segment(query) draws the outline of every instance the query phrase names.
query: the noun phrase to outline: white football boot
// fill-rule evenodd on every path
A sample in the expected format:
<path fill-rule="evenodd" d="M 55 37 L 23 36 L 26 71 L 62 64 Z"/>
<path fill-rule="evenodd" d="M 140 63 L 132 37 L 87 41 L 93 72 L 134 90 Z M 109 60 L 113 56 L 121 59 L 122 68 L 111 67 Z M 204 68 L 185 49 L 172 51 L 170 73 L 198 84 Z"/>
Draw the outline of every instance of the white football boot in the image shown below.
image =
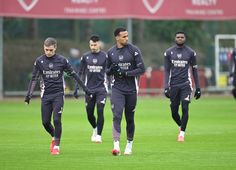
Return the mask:
<path fill-rule="evenodd" d="M 119 141 L 114 141 L 114 147 L 112 151 L 112 153 L 115 157 L 116 156 L 120 155 L 120 150 Z"/>
<path fill-rule="evenodd" d="M 131 155 L 132 153 L 132 147 L 133 141 L 127 141 L 126 147 L 124 153 L 124 155 Z"/>
<path fill-rule="evenodd" d="M 98 143 L 102 143 L 102 139 L 101 135 L 96 135 L 95 142 Z"/>
<path fill-rule="evenodd" d="M 92 142 L 96 142 L 97 130 L 97 128 L 94 128 L 92 133 L 91 140 Z"/>

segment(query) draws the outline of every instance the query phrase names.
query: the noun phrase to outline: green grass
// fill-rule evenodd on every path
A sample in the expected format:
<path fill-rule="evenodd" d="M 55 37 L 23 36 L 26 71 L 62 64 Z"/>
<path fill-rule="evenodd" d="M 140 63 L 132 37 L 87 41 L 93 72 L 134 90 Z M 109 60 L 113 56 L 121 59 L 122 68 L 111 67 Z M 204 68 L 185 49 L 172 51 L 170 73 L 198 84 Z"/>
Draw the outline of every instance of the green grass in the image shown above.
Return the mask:
<path fill-rule="evenodd" d="M 29 106 L 24 105 L 23 99 L 6 100 L 0 101 L 0 170 L 20 169 L 25 170 L 43 169 L 48 170 L 88 169 L 107 169 L 111 170 L 116 169 L 133 169 L 137 170 L 160 169 L 205 169 L 219 170 L 226 169 L 236 169 L 236 112 L 235 101 L 230 97 L 214 96 L 216 97 L 205 97 L 197 101 L 193 100 L 190 106 L 190 115 L 186 135 L 186 141 L 179 144 L 176 140 L 178 129 L 171 117 L 170 113 L 168 100 L 163 98 L 139 98 L 135 116 L 136 126 L 135 138 L 133 148 L 133 155 L 129 156 L 122 155 L 115 157 L 111 155 L 111 150 L 113 146 L 111 129 L 112 125 L 112 114 L 110 108 L 110 104 L 108 101 L 105 110 L 105 121 L 103 133 L 103 144 L 90 143 L 90 137 L 92 130 L 87 120 L 83 100 L 66 99 L 62 122 L 63 128 L 61 146 L 61 154 L 57 156 L 52 156 L 49 152 L 50 138 L 41 124 L 40 107 L 40 99 L 33 99 Z M 122 125 L 121 148 L 123 153 L 126 141 L 125 136 L 125 122 L 123 117 Z"/>

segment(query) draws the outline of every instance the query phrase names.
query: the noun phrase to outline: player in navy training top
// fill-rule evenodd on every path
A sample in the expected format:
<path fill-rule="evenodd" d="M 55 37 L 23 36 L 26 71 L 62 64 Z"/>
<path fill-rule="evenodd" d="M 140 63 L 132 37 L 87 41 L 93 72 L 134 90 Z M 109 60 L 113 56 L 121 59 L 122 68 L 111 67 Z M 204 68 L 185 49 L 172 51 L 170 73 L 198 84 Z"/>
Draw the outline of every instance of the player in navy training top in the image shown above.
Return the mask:
<path fill-rule="evenodd" d="M 186 36 L 184 32 L 177 32 L 175 36 L 175 40 L 176 44 L 165 51 L 164 55 L 165 77 L 165 89 L 164 94 L 165 92 L 166 97 L 170 98 L 171 104 L 170 104 L 172 115 L 172 117 L 179 127 L 180 131 L 178 137 L 178 141 L 180 142 L 184 141 L 184 136 L 188 120 L 188 114 L 189 106 L 192 90 L 192 83 L 190 75 L 190 67 L 192 71 L 195 84 L 196 90 L 194 95 L 196 99 L 200 98 L 201 93 L 198 76 L 196 57 L 196 53 L 189 47 L 185 45 Z M 179 107 L 181 101 L 182 107 L 182 116 L 180 119 L 179 111 Z"/>
<path fill-rule="evenodd" d="M 89 122 L 93 128 L 93 133 L 91 137 L 91 141 L 93 142 L 100 143 L 102 142 L 102 138 L 101 136 L 103 128 L 104 122 L 104 108 L 106 101 L 106 97 L 108 89 L 107 85 L 106 64 L 107 56 L 105 52 L 101 50 L 101 45 L 100 38 L 96 35 L 92 35 L 89 42 L 90 51 L 87 52 L 83 54 L 81 58 L 81 62 L 78 73 L 79 73 L 80 78 L 82 78 L 85 82 L 86 86 L 91 90 L 93 94 L 92 98 L 86 94 L 85 97 L 87 116 Z M 97 122 L 94 114 L 95 105 L 96 103 L 97 109 Z M 74 93 L 76 98 L 77 98 L 77 88 Z"/>
<path fill-rule="evenodd" d="M 236 68 L 235 70 L 236 66 L 236 48 L 235 48 L 232 53 L 231 56 L 230 66 L 229 75 L 232 80 L 233 80 L 232 83 L 233 86 L 232 93 L 235 99 L 236 99 L 236 70 L 235 72 Z"/>
<path fill-rule="evenodd" d="M 63 109 L 64 101 L 64 78 L 63 74 L 65 72 L 72 77 L 81 85 L 83 89 L 87 94 L 91 94 L 88 88 L 84 84 L 72 68 L 67 59 L 60 55 L 55 53 L 57 47 L 57 43 L 56 39 L 49 37 L 44 42 L 44 50 L 45 54 L 37 58 L 34 64 L 31 81 L 30 81 L 27 94 L 25 98 L 25 103 L 29 104 L 31 98 L 38 79 L 40 78 L 41 96 L 41 111 L 42 123 L 46 131 L 52 136 L 52 140 L 50 148 L 51 154 L 55 155 L 59 154 L 59 148 L 62 129 L 61 121 L 61 117 Z M 51 123 L 51 119 L 53 113 L 53 119 L 54 127 Z"/>
<path fill-rule="evenodd" d="M 113 76 L 111 88 L 112 88 L 111 97 L 111 104 L 113 115 L 113 132 L 114 148 L 112 151 L 113 155 L 120 155 L 120 147 L 119 145 L 121 129 L 121 122 L 123 110 L 125 115 L 126 121 L 127 144 L 125 150 L 124 154 L 132 154 L 132 146 L 135 128 L 134 117 L 135 110 L 136 106 L 139 81 L 139 76 L 145 72 L 145 69 L 141 52 L 137 47 L 133 45 L 128 43 L 128 31 L 124 28 L 120 27 L 114 31 L 114 35 L 116 39 L 116 45 L 109 49 L 108 53 L 107 68 L 107 74 Z"/>

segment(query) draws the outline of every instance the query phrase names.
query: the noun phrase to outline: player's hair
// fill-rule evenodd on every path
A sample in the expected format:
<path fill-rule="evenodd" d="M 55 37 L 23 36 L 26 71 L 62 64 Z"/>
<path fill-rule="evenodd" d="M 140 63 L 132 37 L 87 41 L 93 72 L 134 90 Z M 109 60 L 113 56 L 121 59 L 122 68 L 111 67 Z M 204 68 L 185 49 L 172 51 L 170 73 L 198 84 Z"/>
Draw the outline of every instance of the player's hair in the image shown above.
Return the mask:
<path fill-rule="evenodd" d="M 44 45 L 48 47 L 53 45 L 55 48 L 57 45 L 57 40 L 55 38 L 49 37 L 45 39 L 44 44 Z"/>
<path fill-rule="evenodd" d="M 90 38 L 91 41 L 96 42 L 100 41 L 100 39 L 98 35 L 92 35 Z"/>
<path fill-rule="evenodd" d="M 119 35 L 120 32 L 128 31 L 123 27 L 119 27 L 115 29 L 114 34 L 115 37 Z"/>
<path fill-rule="evenodd" d="M 175 33 L 175 37 L 177 34 L 184 34 L 186 37 L 186 33 L 183 31 L 178 31 Z"/>

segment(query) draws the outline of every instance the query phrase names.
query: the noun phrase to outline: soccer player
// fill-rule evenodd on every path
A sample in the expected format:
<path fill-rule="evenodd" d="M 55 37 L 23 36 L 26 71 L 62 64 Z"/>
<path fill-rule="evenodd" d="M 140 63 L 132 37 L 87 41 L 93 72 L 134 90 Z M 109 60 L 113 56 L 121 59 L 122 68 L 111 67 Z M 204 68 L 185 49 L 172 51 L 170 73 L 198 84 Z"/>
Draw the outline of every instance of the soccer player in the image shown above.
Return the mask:
<path fill-rule="evenodd" d="M 25 98 L 25 103 L 29 104 L 35 87 L 38 79 L 40 78 L 41 96 L 41 113 L 42 123 L 45 129 L 52 137 L 52 141 L 50 146 L 50 150 L 52 155 L 58 155 L 60 151 L 59 147 L 61 138 L 62 128 L 61 118 L 63 110 L 64 100 L 64 79 L 63 72 L 65 72 L 70 76 L 74 78 L 82 87 L 86 94 L 91 94 L 90 90 L 86 87 L 78 76 L 72 68 L 67 59 L 60 55 L 55 53 L 57 47 L 57 43 L 56 39 L 49 37 L 44 42 L 44 54 L 37 58 L 34 64 L 31 81 L 30 81 L 27 94 Z M 53 113 L 53 126 L 51 123 L 51 119 Z"/>
<path fill-rule="evenodd" d="M 119 145 L 121 130 L 121 123 L 123 111 L 123 109 L 125 114 L 126 124 L 127 142 L 124 154 L 128 155 L 132 154 L 132 147 L 134 135 L 135 128 L 134 117 L 137 99 L 138 86 L 138 82 L 139 76 L 145 72 L 145 67 L 143 61 L 142 55 L 139 49 L 135 46 L 129 43 L 128 42 L 128 32 L 125 28 L 119 27 L 114 31 L 114 35 L 116 40 L 116 45 L 110 48 L 108 52 L 107 69 L 107 74 L 113 77 L 112 83 L 111 102 L 111 106 L 113 114 L 113 133 L 114 147 L 112 151 L 112 155 L 120 155 L 120 145 Z"/>
<path fill-rule="evenodd" d="M 236 64 L 236 49 L 234 49 L 231 55 L 230 69 L 229 72 L 230 79 L 234 80 L 232 82 L 233 87 L 232 92 L 232 93 L 235 99 L 236 99 L 236 70 L 235 72 Z"/>
<path fill-rule="evenodd" d="M 87 116 L 88 120 L 91 125 L 93 129 L 93 134 L 92 132 L 91 140 L 92 142 L 101 143 L 102 141 L 102 133 L 104 122 L 104 108 L 106 101 L 106 97 L 108 89 L 107 87 L 106 64 L 107 56 L 105 52 L 101 50 L 101 44 L 99 36 L 95 35 L 94 35 L 90 37 L 89 43 L 90 51 L 87 52 L 82 55 L 81 59 L 81 63 L 79 69 L 79 74 L 80 78 L 85 80 L 85 83 L 88 88 L 92 91 L 93 95 L 92 99 L 89 95 L 85 95 L 86 108 Z M 97 121 L 94 114 L 95 106 L 96 103 L 97 113 Z M 77 88 L 76 87 L 74 94 L 75 98 L 79 97 L 78 96 Z"/>
<path fill-rule="evenodd" d="M 176 123 L 179 127 L 179 132 L 177 140 L 180 142 L 184 141 L 186 127 L 188 122 L 189 114 L 189 106 L 192 90 L 192 83 L 190 75 L 190 68 L 192 68 L 192 72 L 195 84 L 196 89 L 194 97 L 199 100 L 201 93 L 198 76 L 198 72 L 196 58 L 196 53 L 189 47 L 185 44 L 186 36 L 184 32 L 177 32 L 175 35 L 175 40 L 176 44 L 165 51 L 164 56 L 165 78 L 165 90 L 164 92 L 167 98 L 170 98 L 170 102 L 171 102 L 170 106 L 172 114 L 172 117 Z M 182 106 L 182 115 L 180 119 L 179 110 L 180 101 Z"/>

